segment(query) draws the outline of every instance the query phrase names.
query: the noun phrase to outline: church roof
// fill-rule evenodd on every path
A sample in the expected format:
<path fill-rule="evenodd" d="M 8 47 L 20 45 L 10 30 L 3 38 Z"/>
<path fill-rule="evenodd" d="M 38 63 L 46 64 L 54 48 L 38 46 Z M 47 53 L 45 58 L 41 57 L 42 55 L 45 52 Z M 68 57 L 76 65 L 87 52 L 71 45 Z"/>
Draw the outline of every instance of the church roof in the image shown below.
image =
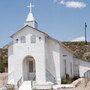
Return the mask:
<path fill-rule="evenodd" d="M 27 25 L 25 26 L 24 26 L 19 30 L 10 36 L 11 38 L 15 35 L 23 30 L 24 28 L 29 27 L 33 29 L 42 33 L 46 35 L 48 35 L 48 34 L 36 28 L 34 28 L 28 25 Z"/>

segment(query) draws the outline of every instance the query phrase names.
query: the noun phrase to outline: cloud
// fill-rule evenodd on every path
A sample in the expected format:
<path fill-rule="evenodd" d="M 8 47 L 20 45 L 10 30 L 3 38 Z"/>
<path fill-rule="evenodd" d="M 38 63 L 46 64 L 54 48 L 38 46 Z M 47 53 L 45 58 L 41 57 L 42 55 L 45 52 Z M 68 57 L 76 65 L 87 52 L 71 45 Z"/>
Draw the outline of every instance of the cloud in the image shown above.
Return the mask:
<path fill-rule="evenodd" d="M 74 42 L 85 41 L 85 37 L 84 36 L 80 36 L 82 37 L 75 38 L 69 41 Z"/>
<path fill-rule="evenodd" d="M 85 8 L 86 7 L 86 3 L 78 1 L 74 1 L 74 0 L 73 1 L 69 1 L 59 0 L 55 0 L 56 2 L 60 4 L 66 6 L 64 7 L 73 8 Z"/>
<path fill-rule="evenodd" d="M 65 3 L 66 7 L 73 8 L 85 8 L 86 6 L 87 5 L 83 2 L 70 1 L 69 1 Z"/>

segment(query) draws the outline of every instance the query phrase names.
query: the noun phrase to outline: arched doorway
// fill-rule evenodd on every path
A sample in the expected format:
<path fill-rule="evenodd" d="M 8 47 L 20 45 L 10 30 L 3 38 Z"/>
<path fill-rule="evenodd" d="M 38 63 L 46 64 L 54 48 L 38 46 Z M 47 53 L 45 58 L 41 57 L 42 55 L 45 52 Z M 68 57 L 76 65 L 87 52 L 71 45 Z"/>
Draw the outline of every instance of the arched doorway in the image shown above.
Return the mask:
<path fill-rule="evenodd" d="M 28 56 L 24 58 L 23 65 L 23 80 L 26 81 L 31 80 L 35 80 L 36 76 L 34 75 L 36 74 L 35 61 L 33 57 L 32 56 Z"/>

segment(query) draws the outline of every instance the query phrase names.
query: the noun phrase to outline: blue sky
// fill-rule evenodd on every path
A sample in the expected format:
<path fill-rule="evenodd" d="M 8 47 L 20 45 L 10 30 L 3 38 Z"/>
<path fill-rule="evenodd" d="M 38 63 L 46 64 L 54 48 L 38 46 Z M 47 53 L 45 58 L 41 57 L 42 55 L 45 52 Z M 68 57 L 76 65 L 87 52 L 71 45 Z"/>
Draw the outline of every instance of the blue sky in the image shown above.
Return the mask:
<path fill-rule="evenodd" d="M 51 36 L 61 41 L 66 41 L 71 40 L 75 38 L 84 36 L 84 23 L 87 22 L 87 33 L 88 41 L 90 41 L 90 7 L 90 1 L 88 0 L 31 0 L 31 1 L 35 6 L 33 10 L 34 16 L 37 20 L 39 25 L 39 29 L 47 33 Z M 0 3 L 0 47 L 4 47 L 3 46 L 11 41 L 10 37 L 13 33 L 17 31 L 23 26 L 28 14 L 29 10 L 27 7 L 29 4 L 30 0 L 1 0 Z"/>

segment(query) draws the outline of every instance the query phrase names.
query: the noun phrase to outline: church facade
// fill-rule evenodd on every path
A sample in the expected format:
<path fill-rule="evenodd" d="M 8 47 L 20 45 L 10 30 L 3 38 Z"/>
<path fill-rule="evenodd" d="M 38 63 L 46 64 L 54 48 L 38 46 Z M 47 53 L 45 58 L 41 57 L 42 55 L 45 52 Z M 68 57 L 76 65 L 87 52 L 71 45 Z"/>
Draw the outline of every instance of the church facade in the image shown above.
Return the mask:
<path fill-rule="evenodd" d="M 38 29 L 38 24 L 35 19 L 32 13 L 32 12 L 31 8 L 25 23 L 23 27 L 18 31 L 11 36 L 12 40 L 12 41 L 8 46 L 8 73 L 10 74 L 8 79 L 8 83 L 11 84 L 17 85 L 18 81 L 24 82 L 25 81 L 33 81 L 37 84 L 46 84 L 49 82 L 53 83 L 51 84 L 56 84 L 60 85 L 61 83 L 61 79 L 66 76 L 67 73 L 70 77 L 74 77 L 75 75 L 73 63 L 74 57 L 73 52 L 70 50 L 64 45 L 59 41 L 51 37 L 47 34 L 46 33 L 39 30 Z M 78 72 L 77 73 L 78 75 Z"/>

